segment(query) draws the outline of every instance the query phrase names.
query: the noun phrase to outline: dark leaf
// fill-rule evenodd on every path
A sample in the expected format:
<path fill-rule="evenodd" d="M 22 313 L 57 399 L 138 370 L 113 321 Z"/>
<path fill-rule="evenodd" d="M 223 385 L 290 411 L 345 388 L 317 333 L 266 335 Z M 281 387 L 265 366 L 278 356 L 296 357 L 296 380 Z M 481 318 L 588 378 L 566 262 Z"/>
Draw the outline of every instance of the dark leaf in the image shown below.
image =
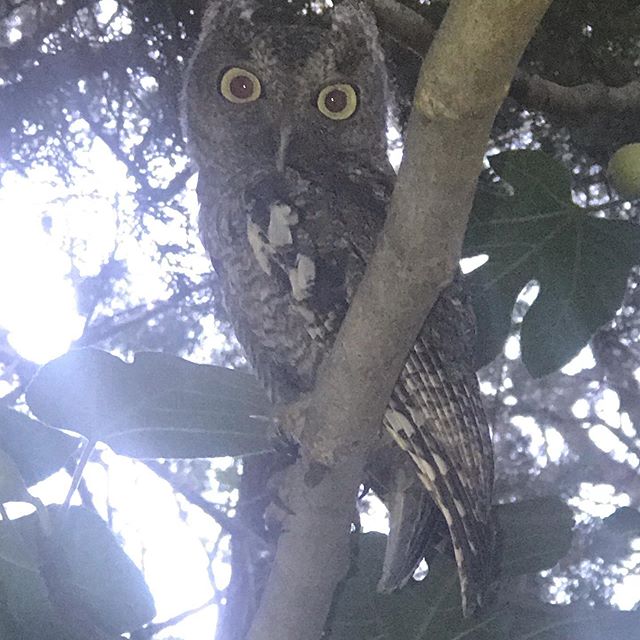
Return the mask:
<path fill-rule="evenodd" d="M 582 349 L 596 330 L 614 316 L 621 303 L 630 269 L 640 261 L 640 227 L 628 222 L 595 218 L 571 201 L 570 173 L 561 163 L 541 152 L 527 151 L 510 151 L 491 157 L 492 168 L 514 189 L 511 197 L 500 191 L 479 190 L 465 241 L 465 255 L 487 254 L 490 260 L 469 276 L 472 297 L 479 324 L 479 336 L 476 359 L 479 365 L 489 363 L 498 352 L 506 337 L 513 307 L 518 294 L 529 281 L 536 280 L 541 292 L 524 317 L 521 329 L 521 348 L 523 361 L 533 376 L 541 376 L 561 368 Z"/>
<path fill-rule="evenodd" d="M 6 602 L 13 619 L 26 638 L 66 638 L 81 639 L 83 630 L 95 629 L 110 635 L 133 630 L 150 621 L 155 615 L 153 600 L 141 573 L 121 548 L 106 525 L 95 513 L 74 507 L 65 515 L 60 508 L 52 508 L 50 513 L 53 526 L 50 536 L 45 535 L 35 514 L 0 524 L 0 588 L 11 597 Z M 65 628 L 65 634 L 41 635 L 59 623 Z"/>
<path fill-rule="evenodd" d="M 61 468 L 78 446 L 79 440 L 60 431 L 49 427 L 18 412 L 0 406 L 0 448 L 8 453 L 15 463 L 28 487 L 44 479 Z"/>
<path fill-rule="evenodd" d="M 333 640 L 420 640 L 430 638 L 441 640 L 452 640 L 464 633 L 464 637 L 479 640 L 499 640 L 508 638 L 504 633 L 505 619 L 502 613 L 493 612 L 485 616 L 464 620 L 462 616 L 457 573 L 454 561 L 438 553 L 432 562 L 427 577 L 421 582 L 412 581 L 397 593 L 386 595 L 375 593 L 382 566 L 386 537 L 380 534 L 359 535 L 358 552 L 352 573 L 337 594 L 329 624 L 330 630 L 328 637 Z"/>
<path fill-rule="evenodd" d="M 35 539 L 31 536 L 26 540 L 23 536 L 24 530 L 19 521 L 1 521 L 0 526 L 0 614 L 1 618 L 0 629 L 4 632 L 0 637 L 7 640 L 33 638 L 45 640 L 58 640 L 63 636 L 57 622 L 57 615 L 50 599 L 45 581 L 39 569 L 40 565 Z M 34 522 L 38 521 L 35 516 L 28 516 Z"/>
<path fill-rule="evenodd" d="M 555 497 L 544 497 L 496 506 L 494 510 L 499 524 L 501 541 L 500 575 L 504 577 L 535 573 L 552 567 L 567 554 L 571 544 L 574 521 L 571 509 L 561 500 Z"/>
<path fill-rule="evenodd" d="M 468 275 L 469 290 L 476 318 L 476 340 L 474 354 L 474 366 L 478 369 L 492 362 L 502 351 L 511 329 L 513 308 L 514 302 L 523 288 L 528 282 L 527 276 L 516 270 L 498 279 L 493 272 L 494 263 L 490 268 L 479 268 Z"/>
<path fill-rule="evenodd" d="M 435 552 L 426 578 L 422 582 L 410 581 L 406 587 L 391 595 L 378 594 L 375 589 L 381 573 L 386 541 L 386 537 L 380 534 L 358 535 L 357 552 L 350 575 L 337 593 L 330 619 L 330 640 L 367 640 L 371 638 L 382 640 L 421 640 L 429 638 L 447 640 L 464 637 L 468 640 L 511 640 L 510 630 L 514 611 L 506 604 L 486 608 L 467 620 L 462 617 L 457 570 L 453 558 Z M 572 511 L 558 498 L 542 498 L 495 507 L 502 534 L 501 578 L 536 572 L 552 566 L 568 551 L 573 523 Z"/>
<path fill-rule="evenodd" d="M 144 458 L 186 458 L 247 455 L 271 449 L 268 435 L 270 406 L 265 394 L 254 377 L 244 373 L 220 367 L 194 364 L 174 356 L 157 353 L 138 353 L 131 365 L 114 356 L 96 349 L 84 349 L 71 352 L 44 366 L 27 390 L 27 400 L 33 413 L 52 426 L 74 430 L 91 439 L 102 440 L 120 454 Z"/>
<path fill-rule="evenodd" d="M 624 564 L 633 552 L 633 541 L 640 536 L 640 511 L 631 507 L 621 507 L 608 517 L 603 520 L 601 526 L 595 528 L 590 537 L 590 549 L 593 556 L 598 557 L 610 564 Z"/>
<path fill-rule="evenodd" d="M 617 534 L 640 535 L 640 511 L 631 507 L 622 507 L 617 509 L 614 513 L 604 519 L 603 523 L 607 529 Z"/>
<path fill-rule="evenodd" d="M 152 620 L 155 615 L 153 599 L 142 574 L 122 549 L 107 526 L 97 514 L 80 508 L 71 508 L 62 528 L 57 529 L 51 546 L 54 552 L 46 576 L 53 598 L 58 602 L 67 602 L 72 608 L 82 610 L 96 626 L 110 633 L 120 633 L 136 629 Z"/>
<path fill-rule="evenodd" d="M 556 606 L 539 604 L 541 605 L 527 607 L 513 606 L 513 619 L 511 637 L 515 640 L 633 640 L 640 638 L 640 613 L 610 610 L 579 605 Z"/>
<path fill-rule="evenodd" d="M 18 501 L 31 502 L 31 497 L 28 492 L 26 486 L 18 468 L 10 455 L 0 448 L 0 504 L 12 501 Z"/>

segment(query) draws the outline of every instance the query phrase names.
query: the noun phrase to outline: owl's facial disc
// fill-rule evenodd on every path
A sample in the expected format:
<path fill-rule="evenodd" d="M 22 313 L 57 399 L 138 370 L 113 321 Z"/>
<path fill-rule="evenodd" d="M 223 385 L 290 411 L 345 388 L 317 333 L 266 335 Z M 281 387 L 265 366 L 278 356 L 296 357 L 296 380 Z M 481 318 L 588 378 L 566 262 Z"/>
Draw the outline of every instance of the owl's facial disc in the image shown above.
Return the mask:
<path fill-rule="evenodd" d="M 358 105 L 358 95 L 354 86 L 346 83 L 338 83 L 325 86 L 319 93 L 317 99 L 317 108 L 324 116 L 332 120 L 345 120 L 351 117 L 357 109 Z"/>
<path fill-rule="evenodd" d="M 260 81 L 254 73 L 240 67 L 231 67 L 222 74 L 219 84 L 219 90 L 223 97 L 230 102 L 236 104 L 242 104 L 256 101 L 262 95 L 262 89 Z"/>

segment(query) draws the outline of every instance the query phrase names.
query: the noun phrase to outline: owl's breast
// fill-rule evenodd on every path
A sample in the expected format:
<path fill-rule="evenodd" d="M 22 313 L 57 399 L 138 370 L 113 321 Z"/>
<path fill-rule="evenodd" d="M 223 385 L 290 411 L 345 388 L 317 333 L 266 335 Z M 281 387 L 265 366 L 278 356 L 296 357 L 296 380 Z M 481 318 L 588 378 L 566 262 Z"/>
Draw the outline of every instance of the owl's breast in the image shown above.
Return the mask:
<path fill-rule="evenodd" d="M 200 226 L 203 239 L 221 279 L 226 307 L 238 338 L 256 370 L 276 399 L 290 400 L 313 386 L 317 369 L 323 357 L 332 345 L 353 294 L 363 274 L 378 231 L 384 219 L 384 208 L 381 200 L 373 210 L 354 204 L 340 188 L 330 189 L 303 179 L 297 174 L 286 176 L 270 176 L 240 190 L 220 189 L 211 199 L 202 197 L 203 186 L 199 185 L 201 208 Z"/>

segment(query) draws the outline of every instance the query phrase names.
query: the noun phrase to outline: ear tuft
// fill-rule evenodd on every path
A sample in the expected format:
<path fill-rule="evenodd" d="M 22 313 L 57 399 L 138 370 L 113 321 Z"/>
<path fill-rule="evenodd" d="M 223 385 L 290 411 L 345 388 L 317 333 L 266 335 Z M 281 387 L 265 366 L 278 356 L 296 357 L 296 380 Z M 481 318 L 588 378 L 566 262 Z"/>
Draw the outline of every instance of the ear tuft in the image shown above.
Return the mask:
<path fill-rule="evenodd" d="M 354 36 L 363 33 L 369 36 L 378 37 L 378 30 L 374 14 L 364 1 L 360 0 L 344 0 L 333 9 L 332 16 L 332 29 L 335 31 L 352 31 Z"/>
<path fill-rule="evenodd" d="M 367 51 L 376 60 L 382 64 L 384 57 L 379 40 L 379 31 L 374 14 L 366 2 L 359 0 L 344 0 L 332 10 L 332 29 L 336 42 L 346 51 L 356 49 Z"/>
<path fill-rule="evenodd" d="M 214 25 L 219 28 L 232 22 L 236 24 L 239 22 L 250 22 L 254 12 L 262 6 L 257 0 L 209 0 L 203 18 L 203 33 L 208 32 L 210 25 Z"/>

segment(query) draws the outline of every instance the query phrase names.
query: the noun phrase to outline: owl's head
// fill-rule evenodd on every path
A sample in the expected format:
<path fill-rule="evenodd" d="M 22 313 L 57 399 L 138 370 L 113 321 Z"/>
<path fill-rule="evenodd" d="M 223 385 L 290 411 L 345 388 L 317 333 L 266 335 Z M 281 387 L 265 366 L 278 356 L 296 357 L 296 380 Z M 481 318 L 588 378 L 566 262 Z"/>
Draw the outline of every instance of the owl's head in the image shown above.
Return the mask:
<path fill-rule="evenodd" d="M 332 11 L 328 21 L 310 26 L 308 22 L 293 24 L 281 21 L 258 0 L 219 0 L 211 3 L 205 17 L 202 34 L 188 72 L 184 95 L 184 121 L 192 155 L 201 169 L 211 167 L 224 177 L 250 171 L 281 171 L 287 167 L 308 171 L 336 172 L 364 163 L 386 162 L 386 124 L 388 106 L 387 77 L 375 19 L 368 8 L 360 0 L 345 0 Z"/>

